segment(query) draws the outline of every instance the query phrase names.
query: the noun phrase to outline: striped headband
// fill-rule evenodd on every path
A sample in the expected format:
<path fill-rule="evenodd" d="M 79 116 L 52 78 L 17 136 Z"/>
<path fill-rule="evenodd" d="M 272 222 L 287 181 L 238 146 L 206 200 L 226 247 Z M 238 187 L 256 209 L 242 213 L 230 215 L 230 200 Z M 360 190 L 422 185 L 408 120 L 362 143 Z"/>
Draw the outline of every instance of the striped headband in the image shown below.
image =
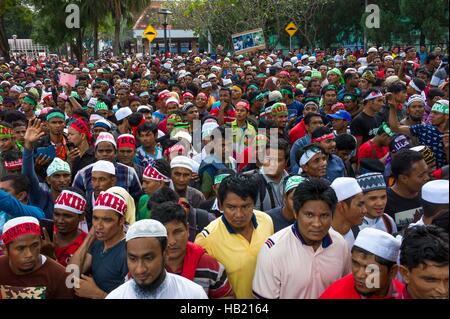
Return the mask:
<path fill-rule="evenodd" d="M 0 125 L 0 137 L 3 138 L 12 138 L 14 136 L 13 133 L 13 129 L 2 125 Z"/>
<path fill-rule="evenodd" d="M 67 190 L 63 190 L 57 198 L 55 202 L 54 208 L 65 210 L 79 215 L 83 214 L 85 211 L 87 203 L 85 199 L 78 193 Z"/>

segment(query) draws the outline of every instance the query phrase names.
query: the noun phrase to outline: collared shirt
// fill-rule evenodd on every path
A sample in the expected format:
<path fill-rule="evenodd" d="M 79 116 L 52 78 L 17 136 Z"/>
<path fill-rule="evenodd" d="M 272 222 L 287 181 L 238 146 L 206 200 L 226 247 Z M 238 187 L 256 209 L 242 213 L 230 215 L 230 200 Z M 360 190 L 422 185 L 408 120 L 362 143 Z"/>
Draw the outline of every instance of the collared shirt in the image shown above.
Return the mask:
<path fill-rule="evenodd" d="M 252 292 L 252 282 L 255 269 L 257 256 L 264 242 L 269 236 L 273 234 L 273 225 L 271 217 L 260 211 L 254 210 L 252 221 L 254 229 L 250 243 L 242 235 L 235 232 L 224 216 L 213 221 L 197 236 L 195 242 L 205 248 L 208 254 L 216 259 L 224 265 L 233 290 L 237 298 L 254 298 Z"/>
<path fill-rule="evenodd" d="M 116 186 L 122 187 L 130 193 L 133 198 L 139 198 L 142 192 L 140 183 L 139 178 L 134 168 L 132 168 L 120 163 L 113 163 L 116 169 Z M 88 198 L 93 191 L 92 178 L 92 169 L 94 164 L 86 166 L 83 170 L 77 172 L 73 182 L 73 186 L 77 187 L 86 193 Z"/>
<path fill-rule="evenodd" d="M 348 274 L 351 270 L 350 255 L 347 244 L 340 234 L 331 229 L 323 239 L 322 244 L 316 251 L 306 243 L 298 229 L 297 222 L 290 227 L 286 227 L 269 238 L 263 246 L 257 260 L 257 265 L 253 282 L 253 294 L 259 298 L 282 299 L 314 299 L 319 297 L 330 284 Z"/>
<path fill-rule="evenodd" d="M 144 146 L 141 146 L 137 148 L 135 158 L 134 156 L 133 162 L 145 168 L 146 167 L 150 164 L 153 164 L 154 161 L 158 159 L 162 159 L 163 157 L 162 149 L 159 147 L 155 146 L 155 154 L 150 154 L 145 151 L 143 147 Z"/>

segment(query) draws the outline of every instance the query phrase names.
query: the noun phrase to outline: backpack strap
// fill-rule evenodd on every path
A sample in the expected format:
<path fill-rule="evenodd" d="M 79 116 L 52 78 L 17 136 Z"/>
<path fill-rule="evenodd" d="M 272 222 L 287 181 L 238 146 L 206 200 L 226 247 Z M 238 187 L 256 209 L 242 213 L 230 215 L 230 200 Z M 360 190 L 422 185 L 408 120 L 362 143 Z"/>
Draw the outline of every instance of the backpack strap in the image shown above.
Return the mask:
<path fill-rule="evenodd" d="M 266 189 L 267 189 L 269 194 L 270 200 L 271 209 L 275 208 L 275 202 L 273 190 L 272 186 L 268 183 L 266 183 Z"/>
<path fill-rule="evenodd" d="M 386 214 L 383 213 L 383 215 L 381 217 L 384 223 L 386 229 L 389 234 L 393 234 L 392 233 L 393 230 L 392 225 L 389 219 L 386 215 Z"/>
<path fill-rule="evenodd" d="M 259 180 L 260 180 L 259 187 L 260 208 L 260 211 L 264 211 L 264 205 L 263 207 L 267 186 L 266 188 L 267 183 L 264 177 L 260 174 L 258 174 Z"/>

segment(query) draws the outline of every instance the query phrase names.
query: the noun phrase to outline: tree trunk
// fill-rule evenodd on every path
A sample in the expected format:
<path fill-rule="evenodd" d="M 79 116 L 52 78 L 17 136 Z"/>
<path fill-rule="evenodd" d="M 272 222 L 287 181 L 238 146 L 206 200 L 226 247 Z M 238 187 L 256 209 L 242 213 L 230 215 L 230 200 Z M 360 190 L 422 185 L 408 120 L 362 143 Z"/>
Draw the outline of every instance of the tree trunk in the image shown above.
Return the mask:
<path fill-rule="evenodd" d="M 8 62 L 10 61 L 10 49 L 7 37 L 6 38 L 6 33 L 4 25 L 4 20 L 3 16 L 0 16 L 0 55 L 4 57 L 5 61 Z"/>
<path fill-rule="evenodd" d="M 115 21 L 114 26 L 115 30 L 113 47 L 113 51 L 115 56 L 119 56 L 120 52 L 120 31 L 121 13 L 121 9 L 120 4 L 121 6 L 120 0 L 115 0 L 114 3 L 114 19 Z"/>
<path fill-rule="evenodd" d="M 98 59 L 98 26 L 98 20 L 97 18 L 94 22 L 94 55 L 94 59 Z"/>
<path fill-rule="evenodd" d="M 81 63 L 83 60 L 83 39 L 82 30 L 80 27 L 79 29 L 77 41 L 78 52 L 77 57 L 78 63 Z"/>

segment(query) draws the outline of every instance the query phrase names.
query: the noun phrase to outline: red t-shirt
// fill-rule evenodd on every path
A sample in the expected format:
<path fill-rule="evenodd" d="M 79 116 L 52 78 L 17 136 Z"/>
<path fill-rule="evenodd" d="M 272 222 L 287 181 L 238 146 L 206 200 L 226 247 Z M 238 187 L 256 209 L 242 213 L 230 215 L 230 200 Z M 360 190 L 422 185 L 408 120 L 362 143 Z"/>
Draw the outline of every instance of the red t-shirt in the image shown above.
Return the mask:
<path fill-rule="evenodd" d="M 232 108 L 233 109 L 229 109 L 224 112 L 224 122 L 227 123 L 234 121 L 236 118 L 236 113 L 234 109 Z M 220 112 L 220 108 L 218 107 L 210 111 L 210 115 L 212 115 L 218 118 Z"/>
<path fill-rule="evenodd" d="M 356 291 L 355 287 L 355 283 L 354 279 L 353 274 L 349 274 L 330 285 L 318 299 L 361 299 L 361 295 Z M 402 299 L 402 294 L 404 286 L 399 280 L 393 279 L 391 283 L 393 286 L 388 295 L 383 297 L 375 296 L 371 296 L 366 299 Z"/>
<path fill-rule="evenodd" d="M 303 118 L 301 121 L 292 128 L 288 134 L 289 140 L 292 146 L 292 144 L 293 144 L 299 139 L 305 136 L 306 134 L 306 130 L 304 120 Z"/>
<path fill-rule="evenodd" d="M 372 140 L 370 140 L 362 144 L 358 150 L 358 166 L 362 158 L 373 158 L 380 159 L 384 157 L 389 151 L 389 147 L 380 147 L 374 144 Z"/>
<path fill-rule="evenodd" d="M 58 263 L 65 267 L 66 266 L 69 259 L 78 249 L 82 244 L 87 235 L 85 232 L 81 232 L 77 238 L 69 244 L 63 247 L 55 247 L 55 254 L 57 258 Z"/>

